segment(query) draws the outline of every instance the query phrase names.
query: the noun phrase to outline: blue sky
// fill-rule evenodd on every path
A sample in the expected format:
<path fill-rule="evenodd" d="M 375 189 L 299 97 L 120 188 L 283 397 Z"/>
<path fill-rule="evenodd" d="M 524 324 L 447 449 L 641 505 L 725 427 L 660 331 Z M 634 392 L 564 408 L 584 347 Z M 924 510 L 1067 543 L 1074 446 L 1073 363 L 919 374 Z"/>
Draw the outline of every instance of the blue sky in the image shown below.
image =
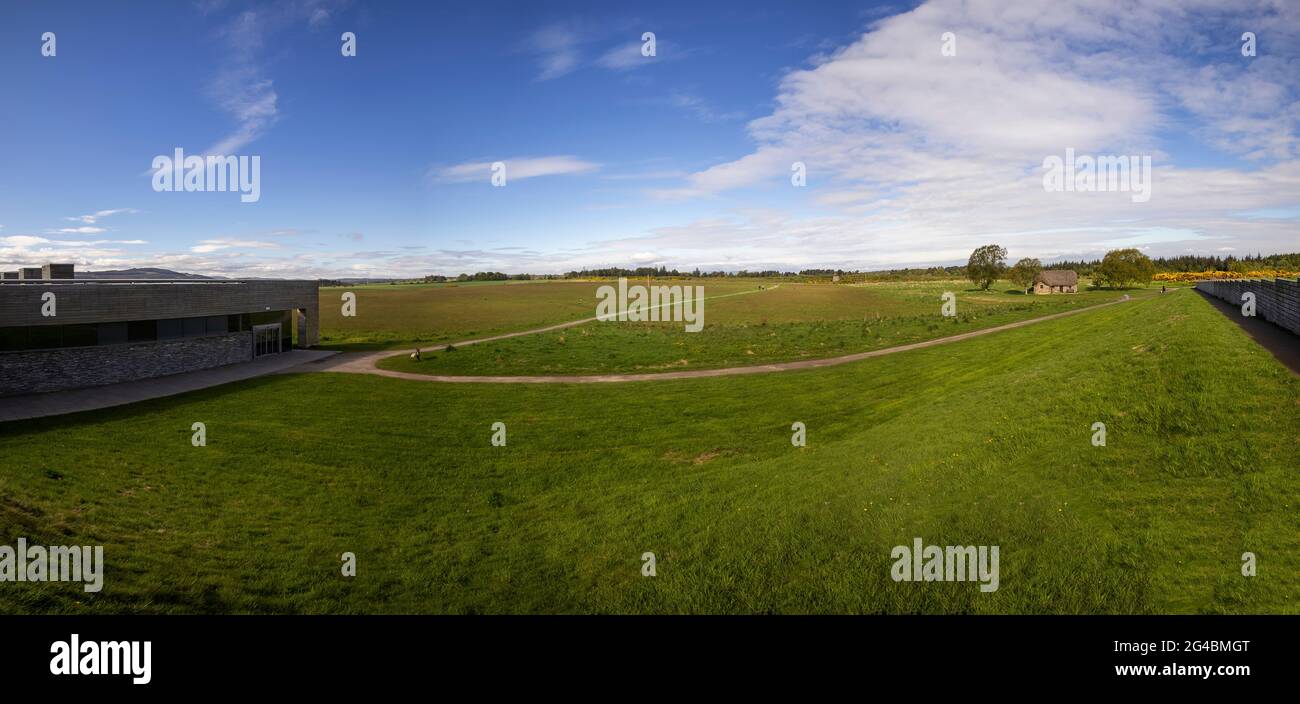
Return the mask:
<path fill-rule="evenodd" d="M 277 3 L 206 2 L 5 2 L 0 11 L 0 269 L 64 260 L 88 270 L 146 266 L 233 276 L 407 276 L 487 270 L 559 272 L 584 266 L 641 265 L 715 269 L 875 268 L 960 262 L 975 245 L 1000 241 L 1016 256 L 1095 257 L 1118 243 L 1160 254 L 1299 250 L 1300 17 L 1293 3 L 1245 2 L 1229 13 L 1210 2 L 1006 2 L 370 3 L 317 0 Z M 1143 204 L 1117 193 L 1048 193 L 1041 186 L 1042 160 L 1070 148 L 1083 153 L 1152 156 L 1152 198 Z M 262 198 L 243 204 L 236 193 L 154 192 L 148 171 L 153 158 L 178 148 L 189 154 L 259 155 Z M 505 161 L 508 185 L 493 188 L 487 164 Z M 340 56 L 341 33 L 357 34 L 357 57 Z M 1240 34 L 1257 33 L 1257 56 L 1242 57 Z M 56 33 L 57 55 L 41 56 L 43 32 Z M 941 56 L 940 34 L 956 35 L 956 56 Z M 656 56 L 641 56 L 642 33 L 656 34 Z M 795 161 L 807 168 L 806 188 L 789 181 Z"/>

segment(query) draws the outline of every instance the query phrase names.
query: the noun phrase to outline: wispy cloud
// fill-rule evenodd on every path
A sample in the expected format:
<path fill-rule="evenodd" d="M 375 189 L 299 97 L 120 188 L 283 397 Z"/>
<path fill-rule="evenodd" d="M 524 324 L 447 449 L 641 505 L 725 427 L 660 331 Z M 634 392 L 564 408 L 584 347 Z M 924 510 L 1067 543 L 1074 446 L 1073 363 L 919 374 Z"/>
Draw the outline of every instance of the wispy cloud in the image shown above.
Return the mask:
<path fill-rule="evenodd" d="M 90 225 L 95 224 L 99 219 L 119 214 L 131 214 L 138 213 L 138 210 L 130 208 L 120 208 L 101 210 L 92 214 L 67 217 L 65 219 L 71 221 L 84 223 Z"/>
<path fill-rule="evenodd" d="M 681 170 L 649 170 L 645 171 L 610 174 L 603 175 L 602 178 L 614 181 L 641 181 L 674 179 L 680 179 L 689 175 L 688 172 Z"/>
<path fill-rule="evenodd" d="M 543 25 L 530 35 L 524 45 L 524 51 L 535 56 L 539 66 L 538 81 L 552 80 L 569 74 L 585 65 L 592 65 L 609 70 L 624 71 L 651 65 L 657 62 L 683 58 L 689 53 L 662 42 L 656 42 L 656 55 L 652 57 L 641 56 L 641 33 L 631 22 L 597 23 L 574 20 Z M 599 47 L 616 38 L 623 40 L 601 52 Z"/>
<path fill-rule="evenodd" d="M 269 37 L 276 32 L 305 21 L 311 29 L 317 29 L 335 16 L 339 8 L 348 4 L 348 0 L 299 0 L 241 11 L 218 30 L 218 38 L 224 43 L 226 59 L 206 85 L 206 96 L 219 109 L 234 120 L 233 129 L 201 151 L 199 155 L 231 155 L 265 135 L 279 119 L 279 97 L 272 79 L 267 76 L 262 51 Z M 203 15 L 219 14 L 227 5 L 226 0 L 199 0 L 194 7 Z M 153 175 L 153 168 L 144 171 L 141 175 Z"/>
<path fill-rule="evenodd" d="M 83 227 L 53 229 L 48 232 L 55 234 L 98 234 L 106 231 L 106 228 L 90 226 L 81 226 Z"/>
<path fill-rule="evenodd" d="M 132 245 L 147 244 L 146 240 L 57 240 L 31 235 L 14 235 L 10 236 L 0 237 L 0 243 L 6 246 L 25 247 L 39 246 L 64 247 L 74 247 L 97 246 L 108 244 L 121 244 Z"/>
<path fill-rule="evenodd" d="M 695 53 L 697 50 L 679 47 L 675 42 L 657 39 L 655 45 L 655 55 L 647 56 L 642 53 L 644 42 L 638 40 L 621 43 L 609 49 L 596 59 L 595 64 L 603 68 L 616 71 L 624 71 L 643 68 L 666 62 L 681 60 Z"/>
<path fill-rule="evenodd" d="M 500 160 L 506 165 L 506 176 L 509 181 L 548 176 L 585 173 L 594 171 L 600 168 L 599 164 L 568 155 L 538 157 L 519 157 Z M 492 174 L 492 162 L 469 162 L 451 166 L 435 167 L 430 170 L 430 177 L 436 182 L 471 182 L 480 180 L 484 183 L 488 183 Z"/>
<path fill-rule="evenodd" d="M 658 59 L 658 53 L 656 49 L 656 56 L 643 56 L 642 51 L 642 45 L 638 43 L 627 43 L 612 48 L 598 58 L 595 63 L 604 68 L 615 70 L 626 70 L 644 67 L 650 65 Z"/>
<path fill-rule="evenodd" d="M 579 61 L 578 45 L 582 42 L 582 34 L 575 26 L 564 24 L 552 24 L 539 29 L 529 38 L 529 48 L 538 55 L 540 70 L 536 80 L 545 81 L 564 76 L 577 68 Z"/>
<path fill-rule="evenodd" d="M 51 261 L 70 262 L 84 265 L 91 262 L 108 263 L 123 261 L 126 256 L 125 251 L 118 245 L 143 245 L 148 243 L 143 240 L 61 240 L 32 235 L 12 235 L 0 238 L 0 266 L 7 269 L 24 266 L 37 266 Z"/>
<path fill-rule="evenodd" d="M 196 0 L 194 4 L 197 10 L 203 15 L 209 15 L 220 11 L 224 9 L 228 3 L 228 0 Z"/>
<path fill-rule="evenodd" d="M 272 80 L 266 77 L 260 64 L 259 57 L 266 35 L 274 24 L 264 13 L 253 9 L 242 12 L 222 29 L 221 36 L 227 47 L 227 61 L 208 85 L 208 94 L 215 104 L 235 120 L 235 129 L 205 150 L 205 154 L 227 155 L 235 152 L 255 140 L 274 124 L 278 117 L 278 96 Z"/>
<path fill-rule="evenodd" d="M 211 253 L 231 249 L 276 249 L 281 246 L 277 243 L 254 240 L 230 239 L 206 239 L 191 247 L 190 251 L 197 253 Z"/>
<path fill-rule="evenodd" d="M 708 123 L 732 121 L 740 120 L 745 116 L 743 112 L 719 110 L 710 102 L 696 94 L 682 91 L 674 91 L 661 98 L 647 99 L 653 103 L 666 105 L 684 111 L 702 121 Z"/>

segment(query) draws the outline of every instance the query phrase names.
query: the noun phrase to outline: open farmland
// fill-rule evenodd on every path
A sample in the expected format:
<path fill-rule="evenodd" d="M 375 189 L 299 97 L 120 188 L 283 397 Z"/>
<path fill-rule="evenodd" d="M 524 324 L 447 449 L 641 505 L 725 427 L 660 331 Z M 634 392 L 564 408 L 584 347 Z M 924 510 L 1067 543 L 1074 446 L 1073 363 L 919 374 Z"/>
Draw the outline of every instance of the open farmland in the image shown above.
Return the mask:
<path fill-rule="evenodd" d="M 396 371 L 440 375 L 502 375 L 630 373 L 745 366 L 831 357 L 913 343 L 1115 301 L 1126 295 L 1137 297 L 1153 294 L 1149 290 L 1091 291 L 1069 296 L 1033 296 L 1011 289 L 1007 281 L 986 291 L 971 289 L 968 282 L 943 282 L 871 284 L 862 286 L 785 284 L 759 291 L 760 283 L 750 284 L 751 295 L 736 295 L 735 289 L 705 284 L 705 326 L 698 332 L 687 332 L 680 322 L 595 321 L 581 326 L 426 354 L 418 361 L 401 354 L 382 361 L 379 367 Z M 941 296 L 950 291 L 957 297 L 956 316 L 940 316 Z"/>
<path fill-rule="evenodd" d="M 321 346 L 328 348 L 352 351 L 406 348 L 519 331 L 593 316 L 597 288 L 602 282 L 539 281 L 535 282 L 478 282 L 443 284 L 378 285 L 322 288 L 320 292 Z M 711 295 L 747 290 L 754 286 L 748 282 L 725 281 L 709 287 Z M 341 312 L 341 297 L 346 292 L 355 293 L 357 304 L 355 317 L 344 317 Z"/>
<path fill-rule="evenodd" d="M 1293 519 L 1300 502 L 1300 381 L 1197 295 L 1181 290 L 961 342 L 827 369 L 746 377 L 635 383 L 623 387 L 432 384 L 354 374 L 309 373 L 275 376 L 117 409 L 0 426 L 0 449 L 10 470 L 0 476 L 0 531 L 38 541 L 103 544 L 108 566 L 103 593 L 87 596 L 76 585 L 47 584 L 0 592 L 0 612 L 335 613 L 339 612 L 954 613 L 1295 613 L 1300 602 L 1300 538 Z M 936 583 L 920 589 L 890 580 L 890 548 L 918 536 L 930 543 L 1001 545 L 1001 584 L 989 595 L 969 583 Z M 1240 579 L 1240 554 L 1260 555 L 1259 577 Z M 358 577 L 339 577 L 338 555 L 356 553 Z M 658 578 L 641 578 L 641 554 L 658 554 Z M 208 447 L 190 446 L 190 425 L 207 422 Z M 1091 425 L 1102 420 L 1110 431 L 1105 448 L 1090 444 Z M 808 446 L 791 447 L 791 423 L 807 424 Z M 489 444 L 494 421 L 510 428 L 506 447 Z M 727 301 L 775 302 L 783 288 Z M 750 320 L 760 309 L 728 313 L 720 302 L 718 319 Z M 545 322 L 520 316 L 470 327 Z"/>

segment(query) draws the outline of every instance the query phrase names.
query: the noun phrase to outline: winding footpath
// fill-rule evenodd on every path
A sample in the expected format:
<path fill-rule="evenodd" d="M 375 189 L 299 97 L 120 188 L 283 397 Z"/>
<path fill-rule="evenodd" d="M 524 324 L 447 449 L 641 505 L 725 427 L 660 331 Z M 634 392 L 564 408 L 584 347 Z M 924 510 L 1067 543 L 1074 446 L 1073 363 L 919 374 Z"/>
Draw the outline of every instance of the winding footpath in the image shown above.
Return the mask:
<path fill-rule="evenodd" d="M 1125 302 L 1132 299 L 1126 297 L 1119 300 L 926 341 L 829 358 L 737 367 L 669 372 L 624 374 L 508 376 L 456 375 L 432 375 L 396 371 L 377 368 L 376 363 L 382 359 L 409 353 L 397 353 L 392 350 L 369 353 L 344 353 L 331 358 L 289 369 L 282 373 L 296 373 L 305 371 L 359 373 L 418 381 L 446 383 L 549 384 L 584 384 L 671 380 L 757 374 L 831 367 L 876 357 L 946 344 L 1057 319 Z M 595 321 L 594 317 L 537 329 L 454 343 L 458 347 L 562 329 Z M 423 352 L 444 350 L 446 345 L 422 348 Z"/>

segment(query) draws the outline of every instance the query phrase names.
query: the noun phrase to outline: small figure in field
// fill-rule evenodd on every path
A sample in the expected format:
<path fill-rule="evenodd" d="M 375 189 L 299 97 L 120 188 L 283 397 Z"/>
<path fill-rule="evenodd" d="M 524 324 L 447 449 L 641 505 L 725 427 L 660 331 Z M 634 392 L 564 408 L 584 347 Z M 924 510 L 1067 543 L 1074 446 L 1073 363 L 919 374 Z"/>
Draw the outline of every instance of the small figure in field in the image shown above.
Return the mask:
<path fill-rule="evenodd" d="M 417 361 L 421 361 L 421 352 L 419 348 L 416 348 L 414 352 L 410 354 L 410 359 Z"/>
<path fill-rule="evenodd" d="M 1161 291 L 1162 294 L 1166 292 L 1166 287 L 1163 285 L 1162 284 Z"/>

